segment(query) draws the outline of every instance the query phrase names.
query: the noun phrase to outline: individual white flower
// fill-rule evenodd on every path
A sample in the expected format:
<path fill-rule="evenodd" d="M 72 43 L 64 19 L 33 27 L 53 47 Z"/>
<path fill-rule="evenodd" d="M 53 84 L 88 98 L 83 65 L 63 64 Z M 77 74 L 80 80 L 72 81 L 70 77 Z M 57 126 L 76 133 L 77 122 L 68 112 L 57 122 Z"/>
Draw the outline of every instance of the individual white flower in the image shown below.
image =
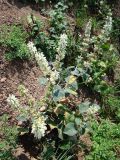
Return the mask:
<path fill-rule="evenodd" d="M 113 51 L 114 49 L 113 45 L 111 43 L 109 50 L 109 51 Z"/>
<path fill-rule="evenodd" d="M 20 106 L 19 101 L 15 96 L 15 95 L 12 94 L 10 95 L 9 96 L 7 99 L 8 104 L 11 105 L 11 106 L 16 108 Z"/>
<path fill-rule="evenodd" d="M 93 78 L 92 80 L 92 77 L 89 77 L 87 81 L 88 83 L 92 82 Z"/>
<path fill-rule="evenodd" d="M 56 59 L 60 61 L 64 59 L 66 51 L 67 43 L 68 38 L 66 34 L 64 33 L 65 34 L 61 34 L 60 39 L 58 43 L 58 49 L 57 47 L 58 56 L 57 54 Z"/>
<path fill-rule="evenodd" d="M 104 2 L 101 0 L 100 3 L 102 6 Z"/>
<path fill-rule="evenodd" d="M 112 16 L 112 11 L 109 7 L 108 16 Z"/>
<path fill-rule="evenodd" d="M 45 121 L 45 117 L 41 116 L 40 117 L 33 120 L 32 128 L 32 132 L 37 139 L 40 139 L 45 136 L 45 132 L 47 129 Z"/>
<path fill-rule="evenodd" d="M 91 39 L 91 43 L 96 43 L 97 41 L 97 36 L 92 36 Z"/>
<path fill-rule="evenodd" d="M 92 60 L 91 59 L 91 58 L 95 58 L 95 53 L 94 52 L 91 52 L 87 55 L 88 59 Z"/>
<path fill-rule="evenodd" d="M 82 42 L 82 44 L 84 47 L 88 47 L 90 45 L 88 43 L 84 42 Z"/>
<path fill-rule="evenodd" d="M 87 112 L 89 114 L 94 114 L 98 112 L 100 108 L 100 106 L 96 104 L 92 104 L 94 105 L 91 105 Z"/>
<path fill-rule="evenodd" d="M 90 63 L 86 61 L 85 60 L 83 64 L 85 68 L 90 68 Z"/>
<path fill-rule="evenodd" d="M 81 61 L 83 60 L 83 58 L 80 54 L 80 56 L 78 56 L 76 60 Z"/>
<path fill-rule="evenodd" d="M 82 38 L 82 35 L 80 33 L 78 34 L 79 38 Z"/>
<path fill-rule="evenodd" d="M 103 33 L 104 35 L 104 30 L 102 30 L 102 34 L 100 34 L 98 35 L 99 39 L 103 39 L 104 38 Z"/>
<path fill-rule="evenodd" d="M 86 8 L 89 6 L 86 4 L 83 6 Z"/>

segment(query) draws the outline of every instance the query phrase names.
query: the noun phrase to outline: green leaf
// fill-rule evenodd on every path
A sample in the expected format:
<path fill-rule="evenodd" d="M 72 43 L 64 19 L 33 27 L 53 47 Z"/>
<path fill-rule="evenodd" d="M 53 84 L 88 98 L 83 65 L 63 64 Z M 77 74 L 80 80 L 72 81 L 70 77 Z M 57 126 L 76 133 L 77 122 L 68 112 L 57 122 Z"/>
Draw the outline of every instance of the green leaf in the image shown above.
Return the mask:
<path fill-rule="evenodd" d="M 76 77 L 72 75 L 69 76 L 65 79 L 67 83 L 67 84 L 71 84 L 75 82 L 76 81 Z"/>
<path fill-rule="evenodd" d="M 67 141 L 64 140 L 60 146 L 59 148 L 63 150 L 68 150 L 70 147 L 70 143 L 66 140 Z"/>
<path fill-rule="evenodd" d="M 23 121 L 23 122 L 28 120 L 28 116 L 24 113 L 20 115 L 16 118 L 18 121 Z"/>
<path fill-rule="evenodd" d="M 46 147 L 45 145 L 43 150 L 44 154 L 43 156 L 45 160 L 51 158 L 54 154 L 54 147 L 51 143 L 51 145 Z"/>
<path fill-rule="evenodd" d="M 53 94 L 53 99 L 56 103 L 56 101 L 60 101 L 61 99 L 65 97 L 65 93 L 64 89 L 61 88 L 61 87 L 57 85 L 57 86 L 54 87 Z"/>
<path fill-rule="evenodd" d="M 48 81 L 47 78 L 43 77 L 41 78 L 39 78 L 40 85 L 46 86 L 44 85 L 46 85 Z"/>
<path fill-rule="evenodd" d="M 59 129 L 58 127 L 58 137 L 62 140 L 63 140 L 63 136 L 62 129 Z"/>
<path fill-rule="evenodd" d="M 76 81 L 72 83 L 70 87 L 76 90 L 78 89 L 78 85 L 77 81 Z"/>
<path fill-rule="evenodd" d="M 81 122 L 82 122 L 80 118 L 76 117 L 78 118 L 75 118 L 75 122 L 77 126 L 80 126 Z"/>
<path fill-rule="evenodd" d="M 104 44 L 101 46 L 104 51 L 108 51 L 110 47 L 110 44 Z"/>
<path fill-rule="evenodd" d="M 76 92 L 69 88 L 67 88 L 66 87 L 65 92 L 73 95 L 77 95 L 77 92 Z"/>
<path fill-rule="evenodd" d="M 77 68 L 75 68 L 75 70 L 71 72 L 72 74 L 76 76 L 80 76 L 79 72 Z"/>
<path fill-rule="evenodd" d="M 105 63 L 106 62 L 101 61 L 99 64 L 101 67 L 106 68 L 107 67 Z"/>
<path fill-rule="evenodd" d="M 36 31 L 38 31 L 40 29 L 36 26 L 34 26 L 33 30 Z"/>
<path fill-rule="evenodd" d="M 65 128 L 63 133 L 69 136 L 73 136 L 77 134 L 78 131 L 75 129 L 74 123 L 71 122 L 67 124 Z"/>
<path fill-rule="evenodd" d="M 0 150 L 4 149 L 6 146 L 6 145 L 5 141 L 4 141 L 0 143 Z"/>
<path fill-rule="evenodd" d="M 80 113 L 84 113 L 87 112 L 88 108 L 89 109 L 90 102 L 86 101 L 86 102 L 79 104 L 79 107 L 78 105 Z"/>
<path fill-rule="evenodd" d="M 29 129 L 28 128 L 18 127 L 17 130 L 21 133 L 28 133 L 29 131 Z"/>

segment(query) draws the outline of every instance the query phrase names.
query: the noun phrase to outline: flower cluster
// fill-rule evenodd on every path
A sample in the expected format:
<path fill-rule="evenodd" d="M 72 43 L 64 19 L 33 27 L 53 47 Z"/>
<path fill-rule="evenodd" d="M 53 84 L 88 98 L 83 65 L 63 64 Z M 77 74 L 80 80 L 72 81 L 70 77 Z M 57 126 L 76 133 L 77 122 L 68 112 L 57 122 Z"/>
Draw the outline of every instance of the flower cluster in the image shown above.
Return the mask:
<path fill-rule="evenodd" d="M 18 112 L 16 112 L 20 115 L 22 115 L 22 117 L 25 121 L 28 120 L 31 122 L 32 120 L 32 126 L 29 127 L 32 127 L 32 131 L 31 131 L 34 135 L 35 137 L 39 139 L 45 135 L 45 131 L 47 130 L 46 123 L 45 124 L 46 117 L 45 117 L 38 112 L 38 108 L 36 108 L 35 103 L 28 106 L 24 106 L 20 104 L 18 99 L 13 95 L 9 95 L 9 97 L 7 99 L 8 104 L 12 106 L 10 107 L 15 107 Z M 28 98 L 30 100 L 31 100 L 29 96 Z M 23 97 L 26 95 L 22 95 Z"/>
<path fill-rule="evenodd" d="M 32 132 L 37 139 L 40 139 L 45 136 L 45 132 L 47 129 L 45 121 L 45 118 L 42 116 L 40 116 L 40 117 L 33 120 L 32 128 Z"/>
<path fill-rule="evenodd" d="M 49 65 L 47 60 L 46 59 L 46 58 L 42 52 L 41 53 L 37 52 L 35 55 L 35 58 L 40 68 L 45 76 L 50 74 L 51 70 L 50 66 Z"/>
<path fill-rule="evenodd" d="M 35 47 L 33 42 L 29 42 L 27 45 L 30 51 L 32 57 L 37 53 L 37 51 L 36 47 Z M 33 54 L 34 52 L 34 55 Z"/>
<path fill-rule="evenodd" d="M 34 42 L 29 42 L 28 45 L 29 51 L 30 49 L 31 54 L 35 59 L 38 65 L 42 71 L 45 76 L 50 74 L 51 70 L 51 69 L 46 58 L 42 52 L 38 52 L 36 48 L 33 43 Z"/>
<path fill-rule="evenodd" d="M 82 46 L 81 46 L 80 50 L 83 54 L 83 52 L 87 52 L 89 47 L 89 45 L 91 41 L 90 35 L 91 35 L 92 22 L 91 19 L 90 19 L 87 24 L 85 30 L 84 38 L 82 40 Z"/>
<path fill-rule="evenodd" d="M 55 70 L 51 70 L 51 67 L 50 67 L 48 62 L 46 58 L 42 52 L 38 52 L 36 48 L 37 47 L 35 47 L 33 42 L 29 42 L 28 45 L 28 47 L 31 53 L 32 57 L 34 57 L 37 63 L 44 75 L 45 76 L 49 76 L 50 78 L 49 79 L 52 84 L 56 84 L 55 83 L 59 76 L 59 72 L 58 72 Z"/>
<path fill-rule="evenodd" d="M 108 41 L 109 40 L 109 36 L 112 29 L 112 22 L 113 24 L 112 16 L 112 12 L 110 8 L 107 8 L 107 6 L 104 1 L 101 1 L 100 5 L 102 5 L 101 8 L 104 8 L 104 5 L 106 7 L 106 11 L 104 11 L 106 14 L 105 23 L 102 30 L 100 35 L 98 36 L 100 40 L 102 43 Z M 107 10 L 107 14 L 106 12 Z"/>
<path fill-rule="evenodd" d="M 88 38 L 89 40 L 91 33 L 92 22 L 91 19 L 90 19 L 87 24 L 85 30 L 85 38 L 87 39 Z"/>
<path fill-rule="evenodd" d="M 84 61 L 84 63 L 83 64 L 86 69 L 90 68 L 91 66 L 91 65 L 88 61 Z"/>
<path fill-rule="evenodd" d="M 46 58 L 42 52 L 38 52 L 33 42 L 29 42 L 28 45 L 28 47 L 30 51 L 31 55 L 31 57 L 34 57 L 37 62 L 37 63 L 39 66 L 44 75 L 44 76 L 48 76 L 51 83 L 54 85 L 56 81 L 59 77 L 59 72 L 56 70 L 59 70 L 61 66 L 61 61 L 64 59 L 66 51 L 67 43 L 68 38 L 66 34 L 61 34 L 60 39 L 58 43 L 58 47 L 57 50 L 58 54 L 56 56 L 56 61 L 54 62 L 54 66 L 52 70 L 51 67 L 50 67 L 48 62 Z"/>
<path fill-rule="evenodd" d="M 108 11 L 107 15 L 105 19 L 105 23 L 99 35 L 92 35 L 91 32 L 92 24 L 92 20 L 90 19 L 87 24 L 85 30 L 84 36 L 82 37 L 83 36 L 78 37 L 80 38 L 81 45 L 80 43 L 80 54 L 76 59 L 78 68 L 81 76 L 83 80 L 86 84 L 89 83 L 93 83 L 95 84 L 100 83 L 100 79 L 102 79 L 102 75 L 105 73 L 107 66 L 108 60 L 107 60 L 104 58 L 103 59 L 101 58 L 106 56 L 111 57 L 111 61 L 113 56 L 114 59 L 114 55 L 113 52 L 114 48 L 111 44 L 110 47 L 108 49 L 108 54 L 111 56 L 105 55 L 104 54 L 104 44 L 109 43 L 110 35 L 110 33 L 112 29 L 112 15 L 111 10 L 108 10 Z M 96 76 L 96 72 L 98 69 L 98 76 Z"/>
<path fill-rule="evenodd" d="M 110 11 L 109 13 L 105 20 L 105 23 L 102 30 L 101 29 L 101 33 L 97 36 L 93 36 L 91 39 L 91 43 L 94 43 L 94 52 L 96 52 L 101 55 L 102 54 L 102 50 L 101 45 L 109 41 L 110 37 L 110 35 L 112 28 L 112 21 L 113 23 L 112 19 L 112 15 Z"/>
<path fill-rule="evenodd" d="M 53 71 L 51 71 L 50 78 L 50 82 L 54 85 L 56 81 L 57 79 L 58 81 L 59 76 L 59 72 L 55 70 Z"/>
<path fill-rule="evenodd" d="M 54 63 L 53 64 L 55 69 L 59 71 L 60 73 L 61 69 L 63 63 L 61 61 L 65 58 L 66 50 L 68 43 L 68 38 L 66 34 L 64 33 L 65 34 L 61 34 L 60 39 L 58 43 L 57 53 L 59 54 L 56 55 L 56 59 Z"/>
<path fill-rule="evenodd" d="M 16 108 L 20 106 L 19 101 L 15 96 L 15 95 L 12 94 L 10 95 L 9 96 L 7 99 L 8 104 L 11 105 L 11 106 Z"/>
<path fill-rule="evenodd" d="M 66 34 L 64 33 L 65 34 L 61 34 L 60 39 L 59 41 L 57 50 L 58 54 L 56 57 L 57 60 L 60 61 L 64 59 L 66 51 L 67 43 L 68 38 Z"/>
<path fill-rule="evenodd" d="M 110 13 L 106 18 L 105 24 L 102 31 L 103 37 L 104 39 L 104 37 L 107 38 L 108 38 L 109 35 L 112 29 L 112 21 L 113 23 L 112 18 Z"/>
<path fill-rule="evenodd" d="M 67 34 L 63 33 L 65 34 L 61 34 L 60 37 L 58 44 L 57 52 L 58 54 L 56 56 L 56 60 L 53 64 L 54 68 L 53 66 L 53 71 L 52 71 L 50 76 L 50 80 L 52 84 L 55 84 L 56 80 L 58 80 L 59 76 L 59 71 L 61 70 L 62 62 L 61 61 L 65 58 L 66 50 L 68 43 L 68 38 Z"/>

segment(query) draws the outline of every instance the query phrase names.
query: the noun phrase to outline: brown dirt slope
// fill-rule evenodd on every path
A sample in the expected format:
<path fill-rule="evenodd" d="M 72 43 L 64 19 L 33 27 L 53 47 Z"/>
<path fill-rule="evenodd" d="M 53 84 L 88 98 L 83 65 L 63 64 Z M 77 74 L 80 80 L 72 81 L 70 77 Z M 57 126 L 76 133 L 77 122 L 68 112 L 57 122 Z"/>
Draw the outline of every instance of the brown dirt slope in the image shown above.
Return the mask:
<path fill-rule="evenodd" d="M 29 5 L 21 3 L 20 0 L 18 0 L 14 1 L 14 4 L 13 5 L 6 0 L 2 0 L 2 1 L 0 0 L 0 25 L 5 24 L 9 24 L 7 25 L 17 23 L 22 23 L 26 21 L 26 17 L 30 14 L 32 13 L 33 14 L 37 17 L 41 19 L 42 21 L 46 21 L 47 19 L 47 18 L 42 16 L 38 11 L 33 9 L 34 8 L 36 8 L 36 6 Z"/>
<path fill-rule="evenodd" d="M 38 99 L 43 95 L 43 91 L 44 89 L 40 87 L 38 80 L 38 79 L 41 74 L 41 72 L 34 62 L 22 61 L 17 61 L 10 63 L 9 63 L 4 60 L 4 47 L 3 49 L 0 45 L 0 115 L 1 115 L 5 112 L 9 112 L 9 111 L 6 100 L 9 94 L 14 94 L 17 96 L 18 96 L 17 89 L 19 84 L 24 84 L 28 89 L 32 95 L 34 97 Z M 32 13 L 37 17 L 43 21 L 45 21 L 48 19 L 42 16 L 41 16 L 39 12 L 32 9 L 32 6 L 28 5 L 25 5 L 18 0 L 14 1 L 14 4 L 9 3 L 9 1 L 5 0 L 0 0 L 0 25 L 5 24 L 9 25 L 14 24 L 23 24 L 24 21 L 26 24 L 26 19 L 28 15 Z"/>
<path fill-rule="evenodd" d="M 44 90 L 40 85 L 38 79 L 42 73 L 41 72 L 38 67 L 37 67 L 35 63 L 26 61 L 16 61 L 11 63 L 4 60 L 2 51 L 0 49 L 0 107 L 3 111 L 7 106 L 6 100 L 9 94 L 16 94 L 14 95 L 18 96 L 18 91 L 17 89 L 19 84 L 24 84 L 28 89 L 30 93 L 34 97 L 38 99 L 43 95 L 43 90 Z M 1 112 L 2 114 L 2 111 Z"/>

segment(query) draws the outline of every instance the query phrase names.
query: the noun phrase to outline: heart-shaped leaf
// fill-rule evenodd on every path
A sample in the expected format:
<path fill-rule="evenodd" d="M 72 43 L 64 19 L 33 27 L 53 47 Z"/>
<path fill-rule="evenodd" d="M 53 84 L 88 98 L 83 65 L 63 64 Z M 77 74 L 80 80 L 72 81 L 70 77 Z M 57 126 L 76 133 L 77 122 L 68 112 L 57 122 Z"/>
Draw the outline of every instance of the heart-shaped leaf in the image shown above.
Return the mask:
<path fill-rule="evenodd" d="M 90 102 L 86 101 L 86 102 L 79 104 L 78 108 L 79 106 L 79 110 L 81 114 L 87 112 L 87 110 L 88 110 L 90 106 Z"/>
<path fill-rule="evenodd" d="M 71 122 L 67 124 L 65 128 L 63 133 L 69 136 L 73 136 L 77 134 L 78 131 L 75 129 L 74 123 Z"/>

